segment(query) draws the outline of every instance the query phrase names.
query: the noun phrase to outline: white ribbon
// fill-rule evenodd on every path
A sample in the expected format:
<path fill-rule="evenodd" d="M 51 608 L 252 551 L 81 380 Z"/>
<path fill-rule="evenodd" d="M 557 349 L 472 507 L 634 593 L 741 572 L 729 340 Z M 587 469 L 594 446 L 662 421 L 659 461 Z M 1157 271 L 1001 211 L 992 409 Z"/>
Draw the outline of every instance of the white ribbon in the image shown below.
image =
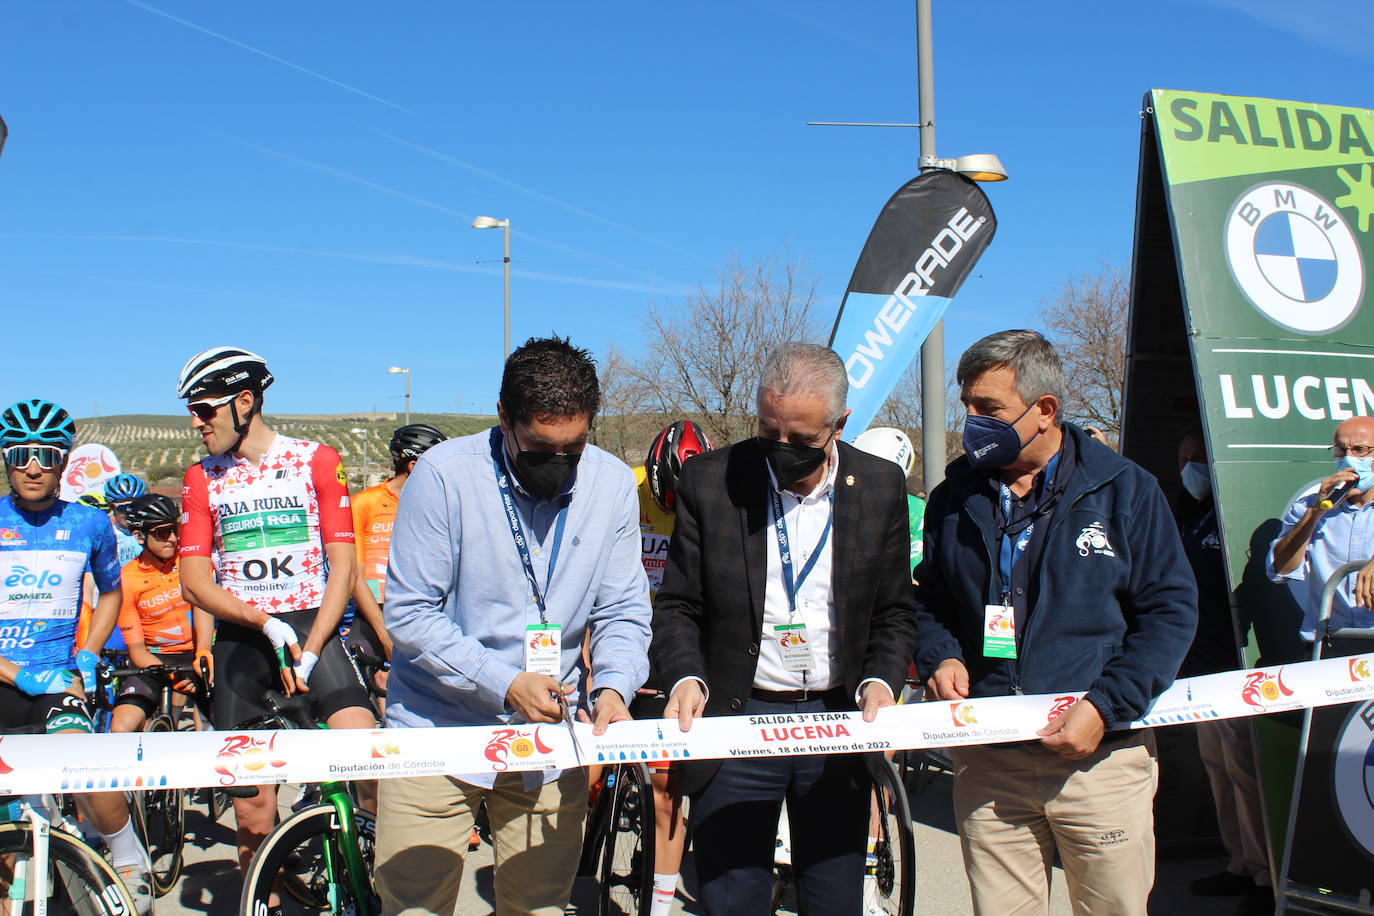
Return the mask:
<path fill-rule="evenodd" d="M 577 767 L 580 762 L 565 724 L 516 725 L 372 730 L 306 730 L 108 734 L 16 735 L 0 738 L 0 795 L 120 789 L 183 788 L 442 774 L 457 775 Z M 1035 732 L 1078 700 L 1081 692 L 932 702 L 883 708 L 873 723 L 863 723 L 860 712 L 714 717 L 697 720 L 685 734 L 674 719 L 616 723 L 598 738 L 588 723 L 575 724 L 583 764 L 878 751 L 997 743 L 1037 738 Z M 1176 681 L 1131 728 L 1217 720 L 1374 699 L 1374 657 L 1373 653 L 1257 669 L 1239 670 Z"/>

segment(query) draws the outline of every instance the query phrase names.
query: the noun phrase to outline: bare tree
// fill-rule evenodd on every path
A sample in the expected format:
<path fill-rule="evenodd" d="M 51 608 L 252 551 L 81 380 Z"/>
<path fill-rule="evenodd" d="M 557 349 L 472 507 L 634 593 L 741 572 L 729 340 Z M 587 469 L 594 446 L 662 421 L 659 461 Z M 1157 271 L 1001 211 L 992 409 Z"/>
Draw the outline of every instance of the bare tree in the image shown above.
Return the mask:
<path fill-rule="evenodd" d="M 910 364 L 876 416 L 871 425 L 875 427 L 895 427 L 904 431 L 911 439 L 916 456 L 916 465 L 907 481 L 912 492 L 924 489 L 922 465 L 924 455 L 922 434 L 923 422 L 923 400 L 920 362 L 918 358 Z M 950 461 L 962 454 L 962 437 L 963 409 L 959 399 L 959 390 L 954 378 L 954 366 L 948 366 L 945 381 L 945 415 L 946 453 Z"/>
<path fill-rule="evenodd" d="M 646 344 L 643 358 L 627 370 L 642 395 L 642 411 L 664 418 L 688 417 L 702 424 L 718 447 L 753 433 L 756 388 L 765 358 L 778 343 L 791 340 L 817 340 L 815 313 L 817 278 L 809 274 L 804 263 L 785 251 L 781 256 L 767 256 L 746 264 L 733 254 L 712 286 L 700 285 L 678 307 L 651 306 L 645 321 Z"/>
<path fill-rule="evenodd" d="M 1113 443 L 1119 439 L 1122 389 L 1124 381 L 1128 307 L 1128 282 L 1124 271 L 1115 265 L 1105 265 L 1096 271 L 1087 271 L 1064 282 L 1053 295 L 1041 300 L 1041 320 L 1063 361 L 1069 389 L 1065 415 L 1072 420 L 1100 427 Z"/>
<path fill-rule="evenodd" d="M 648 444 L 662 425 L 658 413 L 648 413 L 648 396 L 635 368 L 625 352 L 615 345 L 611 345 L 604 357 L 599 360 L 599 381 L 601 393 L 601 408 L 593 432 L 593 439 L 595 443 L 633 466 L 642 462 Z"/>

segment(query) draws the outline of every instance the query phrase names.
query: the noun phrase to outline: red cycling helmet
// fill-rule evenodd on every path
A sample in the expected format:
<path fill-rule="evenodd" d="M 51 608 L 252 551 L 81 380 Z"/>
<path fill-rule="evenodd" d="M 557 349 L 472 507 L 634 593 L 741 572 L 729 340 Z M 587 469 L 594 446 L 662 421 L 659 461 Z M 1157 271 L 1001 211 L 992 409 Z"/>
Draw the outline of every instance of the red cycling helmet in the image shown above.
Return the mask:
<path fill-rule="evenodd" d="M 683 464 L 689 458 L 712 450 L 713 446 L 703 430 L 695 422 L 683 420 L 663 429 L 654 439 L 645 461 L 645 470 L 653 498 L 665 511 L 672 512 L 674 508 L 676 484 Z"/>

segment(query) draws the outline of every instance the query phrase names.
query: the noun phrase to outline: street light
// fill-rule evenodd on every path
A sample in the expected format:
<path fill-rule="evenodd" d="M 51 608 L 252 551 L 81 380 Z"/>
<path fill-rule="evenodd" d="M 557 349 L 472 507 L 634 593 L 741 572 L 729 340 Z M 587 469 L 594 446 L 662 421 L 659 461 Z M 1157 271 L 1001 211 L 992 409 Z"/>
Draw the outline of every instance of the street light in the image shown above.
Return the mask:
<path fill-rule="evenodd" d="M 403 374 L 405 378 L 404 399 L 405 397 L 405 424 L 410 425 L 410 369 L 392 366 L 387 369 L 388 374 Z"/>
<path fill-rule="evenodd" d="M 504 331 L 502 359 L 503 364 L 510 351 L 510 219 L 499 220 L 486 216 L 477 216 L 472 223 L 472 228 L 479 229 L 500 228 L 504 230 L 504 254 L 503 258 L 504 272 Z"/>

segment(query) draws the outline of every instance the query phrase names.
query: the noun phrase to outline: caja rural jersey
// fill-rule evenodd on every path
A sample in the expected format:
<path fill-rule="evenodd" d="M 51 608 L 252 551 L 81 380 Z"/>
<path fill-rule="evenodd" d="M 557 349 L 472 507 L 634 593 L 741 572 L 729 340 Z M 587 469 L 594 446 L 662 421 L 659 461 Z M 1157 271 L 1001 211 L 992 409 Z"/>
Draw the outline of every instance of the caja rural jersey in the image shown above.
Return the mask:
<path fill-rule="evenodd" d="M 103 511 L 59 500 L 42 513 L 29 513 L 18 509 L 10 495 L 0 499 L 0 655 L 21 666 L 51 667 L 73 665 L 76 648 L 75 641 L 84 572 L 89 564 L 98 592 L 114 591 L 121 583 L 114 533 Z"/>
<path fill-rule="evenodd" d="M 185 471 L 179 557 L 217 557 L 219 583 L 230 593 L 268 614 L 318 607 L 323 599 L 325 580 L 325 543 L 353 543 L 354 537 L 345 472 L 337 452 L 326 445 L 278 435 L 256 466 L 235 455 L 208 456 Z"/>

